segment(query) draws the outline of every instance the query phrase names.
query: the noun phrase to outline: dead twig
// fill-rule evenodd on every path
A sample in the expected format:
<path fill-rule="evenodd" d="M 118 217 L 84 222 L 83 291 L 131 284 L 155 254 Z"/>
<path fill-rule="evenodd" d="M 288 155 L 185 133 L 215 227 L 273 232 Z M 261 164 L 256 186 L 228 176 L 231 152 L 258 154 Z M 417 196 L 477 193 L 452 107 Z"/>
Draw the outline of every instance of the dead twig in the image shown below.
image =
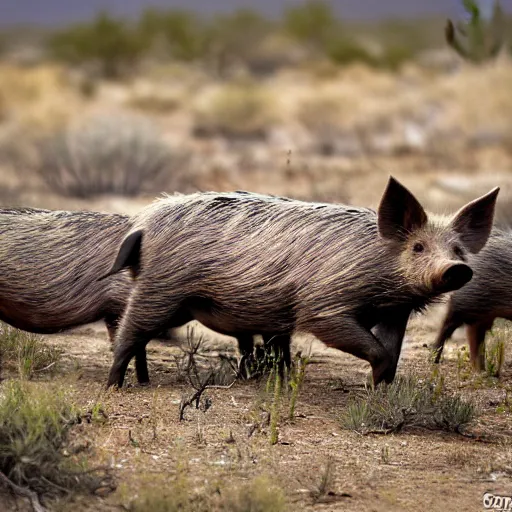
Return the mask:
<path fill-rule="evenodd" d="M 47 512 L 47 509 L 42 506 L 36 493 L 24 487 L 19 486 L 10 480 L 4 473 L 0 471 L 0 483 L 2 483 L 20 497 L 27 498 L 29 501 L 34 512 Z"/>
<path fill-rule="evenodd" d="M 179 413 L 179 419 L 180 421 L 184 420 L 184 413 L 186 408 L 190 406 L 195 402 L 196 406 L 196 409 L 199 409 L 200 400 L 202 395 L 207 388 L 214 375 L 212 371 L 205 380 L 201 384 L 197 386 L 190 382 L 192 386 L 196 388 L 196 391 L 188 398 L 183 397 L 180 404 Z"/>

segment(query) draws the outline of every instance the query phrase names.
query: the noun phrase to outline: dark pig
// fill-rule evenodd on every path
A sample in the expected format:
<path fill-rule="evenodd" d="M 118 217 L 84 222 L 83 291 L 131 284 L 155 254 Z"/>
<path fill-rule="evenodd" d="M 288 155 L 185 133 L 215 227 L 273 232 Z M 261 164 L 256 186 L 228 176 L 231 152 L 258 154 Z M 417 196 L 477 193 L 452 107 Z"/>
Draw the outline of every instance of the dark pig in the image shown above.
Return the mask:
<path fill-rule="evenodd" d="M 449 300 L 446 314 L 437 339 L 434 346 L 436 352 L 435 363 L 439 363 L 445 342 L 451 337 L 456 329 L 465 324 L 470 350 L 470 358 L 474 368 L 478 370 L 483 370 L 485 366 L 485 340 L 486 334 L 492 327 L 494 320 L 498 318 L 512 320 L 512 285 L 509 281 L 512 276 L 512 231 L 495 228 L 483 250 L 478 255 L 468 258 L 474 272 L 474 277 L 467 285 L 452 294 Z"/>

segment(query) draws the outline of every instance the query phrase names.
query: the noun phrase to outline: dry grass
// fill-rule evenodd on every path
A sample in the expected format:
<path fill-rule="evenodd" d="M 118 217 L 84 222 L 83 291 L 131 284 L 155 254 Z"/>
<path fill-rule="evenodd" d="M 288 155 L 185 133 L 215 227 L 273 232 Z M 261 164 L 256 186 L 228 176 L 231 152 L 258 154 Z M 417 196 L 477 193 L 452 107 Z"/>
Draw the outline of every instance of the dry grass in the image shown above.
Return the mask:
<path fill-rule="evenodd" d="M 1 389 L 0 406 L 0 473 L 14 485 L 13 490 L 17 492 L 22 489 L 33 493 L 33 500 L 44 498 L 53 498 L 77 492 L 94 492 L 101 488 L 111 486 L 111 478 L 104 473 L 99 475 L 88 471 L 75 460 L 66 455 L 70 430 L 80 419 L 77 411 L 59 389 L 41 391 L 34 385 L 13 381 L 4 383 Z"/>
<path fill-rule="evenodd" d="M 367 389 L 365 395 L 349 405 L 342 419 L 342 425 L 346 428 L 362 433 L 380 432 L 385 433 L 397 432 L 408 427 L 418 427 L 430 429 L 437 429 L 458 432 L 475 418 L 476 412 L 474 404 L 457 395 L 443 393 L 443 379 L 440 375 L 434 380 L 421 379 L 413 374 L 398 376 L 393 383 L 387 386 L 381 386 L 375 390 Z"/>
<path fill-rule="evenodd" d="M 29 379 L 43 372 L 55 371 L 56 365 L 60 359 L 62 354 L 62 350 L 45 343 L 42 336 L 30 333 L 16 329 L 6 324 L 2 323 L 0 326 L 0 369 L 15 371 L 21 379 Z"/>
<path fill-rule="evenodd" d="M 214 91 L 201 103 L 196 105 L 194 116 L 194 133 L 199 136 L 223 136 L 227 138 L 258 139 L 265 138 L 270 128 L 276 121 L 275 106 L 271 94 L 260 86 L 250 83 L 232 83 L 224 86 Z"/>
<path fill-rule="evenodd" d="M 111 116 L 106 115 L 89 118 L 75 126 L 73 125 L 42 140 L 39 144 L 38 172 L 52 189 L 64 195 L 83 198 L 106 194 L 133 196 L 145 191 L 159 191 L 168 186 L 175 190 L 179 187 L 179 182 L 185 161 L 184 152 L 172 150 L 152 123 L 144 117 L 123 115 Z"/>

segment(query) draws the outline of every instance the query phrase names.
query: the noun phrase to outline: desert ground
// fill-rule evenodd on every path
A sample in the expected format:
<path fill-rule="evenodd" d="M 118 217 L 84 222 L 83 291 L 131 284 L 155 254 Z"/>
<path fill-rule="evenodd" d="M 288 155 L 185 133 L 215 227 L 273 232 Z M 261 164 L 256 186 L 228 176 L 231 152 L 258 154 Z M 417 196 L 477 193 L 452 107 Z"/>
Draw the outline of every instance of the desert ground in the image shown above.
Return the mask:
<path fill-rule="evenodd" d="M 390 174 L 398 178 L 433 212 L 449 213 L 498 184 L 502 187 L 496 220 L 505 224 L 512 215 L 512 61 L 505 57 L 477 67 L 452 58 L 449 64 L 410 62 L 395 72 L 372 69 L 366 65 L 289 67 L 257 81 L 243 74 L 226 83 L 189 66 L 156 66 L 124 83 L 98 81 L 93 96 L 84 95 L 79 77 L 61 65 L 46 62 L 30 66 L 9 62 L 0 63 L 0 205 L 135 214 L 161 192 L 240 189 L 312 200 L 376 207 Z M 179 419 L 180 402 L 193 391 L 179 364 L 188 335 L 185 327 L 177 331 L 174 343 L 154 341 L 148 346 L 151 385 L 139 387 L 131 368 L 123 390 L 105 390 L 112 354 L 105 327 L 100 323 L 42 337 L 42 343 L 61 349 L 61 356 L 51 367 L 35 373 L 28 384 L 40 390 L 61 390 L 82 413 L 82 421 L 71 430 L 71 444 L 82 446 L 88 467 L 107 466 L 114 478 L 115 489 L 90 495 L 77 494 L 43 502 L 49 510 L 195 510 L 194 506 L 144 505 L 147 496 L 183 493 L 215 499 L 244 489 L 258 477 L 267 477 L 275 501 L 248 508 L 243 498 L 224 510 L 411 511 L 482 510 L 484 492 L 512 496 L 512 405 L 511 398 L 512 360 L 507 323 L 497 329 L 505 344 L 505 358 L 499 377 L 473 373 L 465 356 L 467 348 L 462 328 L 448 344 L 438 371 L 430 364 L 430 349 L 442 321 L 444 303 L 410 320 L 398 372 L 429 380 L 436 371 L 443 377 L 443 393 L 460 396 L 476 405 L 476 418 L 457 433 L 414 426 L 391 432 L 360 433 L 345 428 L 342 419 L 351 401 L 365 396 L 370 367 L 362 361 L 324 346 L 320 341 L 301 334 L 294 337 L 293 350 L 309 357 L 293 418 L 289 419 L 290 391 L 285 387 L 277 405 L 277 443 L 270 443 L 268 376 L 209 387 L 203 393 L 199 408 L 187 407 L 183 421 Z M 128 197 L 113 190 L 98 194 L 70 194 L 68 170 L 38 148 L 53 136 L 92 126 L 105 118 L 109 138 L 125 127 L 151 122 L 152 138 L 169 150 L 169 170 L 160 181 L 143 178 L 137 194 Z M 220 353 L 237 359 L 236 341 L 195 325 L 193 335 L 203 337 L 199 349 L 204 361 L 218 361 Z M 29 510 L 29 503 L 0 487 L 0 511 Z M 19 377 L 16 364 L 4 368 L 0 391 Z M 82 159 L 79 146 L 69 142 L 71 154 Z M 48 169 L 49 164 L 62 171 L 56 178 Z"/>

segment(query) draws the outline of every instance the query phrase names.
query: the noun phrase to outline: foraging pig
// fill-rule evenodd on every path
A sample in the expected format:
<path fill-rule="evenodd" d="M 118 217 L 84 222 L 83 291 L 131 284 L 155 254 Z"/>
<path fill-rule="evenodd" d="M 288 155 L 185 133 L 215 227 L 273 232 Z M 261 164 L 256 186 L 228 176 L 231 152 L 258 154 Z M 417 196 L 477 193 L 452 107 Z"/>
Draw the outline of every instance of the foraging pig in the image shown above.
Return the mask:
<path fill-rule="evenodd" d="M 452 294 L 448 302 L 448 309 L 439 334 L 434 346 L 436 352 L 435 363 L 439 362 L 446 340 L 450 338 L 456 329 L 465 324 L 470 350 L 470 356 L 473 366 L 478 370 L 483 370 L 485 365 L 484 341 L 487 331 L 491 329 L 495 318 L 501 318 L 512 320 L 512 287 L 509 280 L 512 276 L 512 232 L 494 228 L 485 247 L 477 256 L 472 257 L 468 260 L 474 271 L 474 277 L 467 285 Z"/>
<path fill-rule="evenodd" d="M 97 282 L 97 270 L 105 272 L 110 266 L 119 245 L 130 228 L 130 218 L 124 215 L 87 212 L 54 211 L 31 208 L 2 208 L 0 212 L 0 226 L 2 271 L 0 277 L 0 319 L 15 327 L 32 332 L 49 334 L 103 319 L 107 325 L 110 341 L 114 340 L 118 321 L 125 308 L 132 285 L 131 279 L 126 275 L 118 275 L 110 281 Z M 252 335 L 238 339 L 241 351 L 245 358 L 252 352 L 253 344 Z M 161 332 L 158 337 L 164 339 L 172 338 L 171 334 Z M 264 340 L 267 345 L 272 342 L 268 337 Z"/>
<path fill-rule="evenodd" d="M 84 212 L 53 211 L 32 208 L 2 208 L 0 212 L 0 226 L 2 271 L 0 275 L 0 319 L 17 328 L 36 333 L 53 333 L 102 319 L 106 322 L 110 339 L 114 338 L 118 321 L 124 309 L 132 285 L 128 276 L 120 275 L 109 283 L 97 283 L 96 278 L 97 267 L 106 268 L 130 226 L 129 217 L 121 215 Z"/>
<path fill-rule="evenodd" d="M 295 331 L 310 332 L 325 343 L 368 361 L 372 367 L 374 384 L 393 381 L 407 320 L 412 311 L 422 309 L 441 294 L 460 288 L 472 278 L 472 270 L 465 261 L 467 251 L 477 253 L 485 244 L 491 230 L 498 188 L 460 209 L 450 221 L 431 220 L 415 197 L 395 179 L 390 178 L 377 212 L 369 209 L 280 199 L 267 196 L 231 193 L 198 193 L 176 199 L 161 198 L 134 217 L 133 227 L 120 246 L 118 255 L 107 277 L 129 266 L 137 278 L 118 332 L 108 384 L 122 386 L 128 364 L 135 355 L 137 375 L 148 380 L 147 370 L 138 367 L 137 360 L 142 360 L 146 345 L 159 331 L 179 325 L 191 316 L 217 332 L 236 333 L 290 334 Z"/>

